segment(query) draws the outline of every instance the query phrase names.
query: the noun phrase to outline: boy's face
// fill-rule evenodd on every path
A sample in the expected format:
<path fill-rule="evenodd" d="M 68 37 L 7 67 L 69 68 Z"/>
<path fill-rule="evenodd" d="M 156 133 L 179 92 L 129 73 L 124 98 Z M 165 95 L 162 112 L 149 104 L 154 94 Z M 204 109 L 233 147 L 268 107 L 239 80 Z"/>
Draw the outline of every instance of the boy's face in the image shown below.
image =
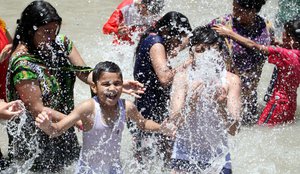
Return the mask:
<path fill-rule="evenodd" d="M 191 50 L 192 52 L 190 53 L 194 56 L 192 57 L 199 57 L 196 55 L 198 55 L 206 51 L 207 50 L 211 49 L 212 48 L 218 49 L 218 48 L 217 44 L 212 45 L 202 44 L 198 44 L 194 46 L 193 46 Z"/>
<path fill-rule="evenodd" d="M 98 97 L 101 102 L 109 106 L 113 106 L 117 104 L 118 100 L 120 97 L 122 92 L 123 86 L 123 82 L 120 74 L 119 73 L 103 72 L 96 84 L 92 88 L 93 92 L 97 94 Z"/>

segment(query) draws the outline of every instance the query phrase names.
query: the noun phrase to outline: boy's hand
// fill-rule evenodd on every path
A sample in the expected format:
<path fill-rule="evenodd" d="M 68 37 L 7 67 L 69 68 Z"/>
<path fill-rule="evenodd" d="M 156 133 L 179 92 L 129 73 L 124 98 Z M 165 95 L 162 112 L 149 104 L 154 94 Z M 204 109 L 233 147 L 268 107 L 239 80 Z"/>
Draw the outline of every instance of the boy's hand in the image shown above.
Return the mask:
<path fill-rule="evenodd" d="M 225 26 L 221 25 L 216 25 L 211 28 L 214 29 L 219 35 L 224 36 L 230 36 L 230 35 L 233 31 Z"/>
<path fill-rule="evenodd" d="M 127 94 L 131 95 L 137 98 L 140 98 L 139 94 L 143 94 L 145 90 L 144 85 L 137 81 L 131 80 L 127 80 L 123 82 L 123 92 Z"/>
<path fill-rule="evenodd" d="M 38 115 L 35 120 L 35 125 L 47 133 L 48 132 L 50 132 L 52 121 L 51 116 L 52 118 L 51 113 L 52 112 L 48 112 L 44 111 L 39 114 Z"/>

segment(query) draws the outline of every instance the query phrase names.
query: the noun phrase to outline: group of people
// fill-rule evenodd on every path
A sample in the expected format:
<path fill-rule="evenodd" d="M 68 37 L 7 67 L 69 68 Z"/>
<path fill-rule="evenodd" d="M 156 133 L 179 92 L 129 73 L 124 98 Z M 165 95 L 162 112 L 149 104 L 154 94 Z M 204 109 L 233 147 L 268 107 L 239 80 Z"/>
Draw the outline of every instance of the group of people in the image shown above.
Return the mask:
<path fill-rule="evenodd" d="M 1 97 L 7 101 L 0 101 L 0 118 L 8 119 L 9 151 L 9 162 L 21 164 L 32 159 L 30 170 L 34 172 L 57 172 L 78 160 L 76 173 L 123 173 L 120 156 L 122 132 L 126 123 L 132 135 L 134 147 L 134 157 L 141 166 L 154 165 L 153 160 L 156 155 L 162 158 L 166 168 L 171 168 L 173 173 L 194 173 L 209 172 L 226 174 L 232 173 L 230 155 L 227 139 L 228 133 L 235 136 L 241 125 L 252 125 L 256 123 L 263 125 L 273 125 L 293 122 L 295 118 L 297 91 L 300 80 L 300 18 L 296 17 L 284 24 L 283 44 L 276 43 L 270 23 L 258 15 L 266 0 L 233 0 L 233 13 L 213 20 L 209 24 L 192 29 L 187 17 L 179 12 L 172 11 L 160 16 L 164 0 L 124 0 L 117 8 L 103 28 L 103 33 L 116 35 L 112 44 L 136 44 L 135 61 L 133 70 L 134 80 L 124 80 L 119 66 L 110 61 L 100 62 L 93 69 L 87 66 L 71 40 L 66 36 L 59 33 L 62 21 L 55 8 L 49 2 L 38 0 L 30 3 L 21 14 L 13 39 L 11 39 L 5 28 L 1 29 L 1 61 L 5 66 L 5 75 L 1 82 Z M 257 87 L 266 58 L 277 67 L 273 91 L 264 110 L 259 117 L 257 106 Z M 90 86 L 94 96 L 74 108 L 74 85 L 76 77 Z M 170 66 L 170 59 L 176 57 L 179 51 L 189 48 L 189 54 L 185 60 L 175 68 Z M 83 146 L 79 145 L 73 126 L 80 128 L 83 132 Z M 120 98 L 123 91 L 136 97 L 134 102 Z M 7 166 L 8 162 L 3 162 L 3 168 Z M 150 148 L 145 142 L 151 142 Z M 14 118 L 20 113 L 24 114 Z"/>

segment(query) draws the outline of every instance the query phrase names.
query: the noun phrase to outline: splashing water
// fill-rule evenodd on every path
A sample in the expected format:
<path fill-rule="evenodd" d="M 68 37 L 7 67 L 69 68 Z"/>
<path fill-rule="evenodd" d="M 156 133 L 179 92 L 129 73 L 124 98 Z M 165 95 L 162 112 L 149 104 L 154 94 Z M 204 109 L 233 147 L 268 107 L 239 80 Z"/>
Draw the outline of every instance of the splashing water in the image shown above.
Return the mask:
<path fill-rule="evenodd" d="M 63 20 L 61 32 L 73 40 L 76 46 L 87 64 L 92 67 L 100 61 L 109 60 L 116 62 L 121 67 L 125 79 L 132 79 L 132 69 L 133 57 L 135 46 L 120 46 L 114 47 L 111 45 L 112 37 L 100 34 L 103 24 L 120 1 L 105 1 L 101 0 L 75 1 L 71 4 L 67 1 L 63 1 L 49 0 L 57 9 Z M 233 172 L 238 174 L 242 173 L 249 174 L 277 174 L 283 173 L 292 174 L 297 174 L 300 170 L 300 151 L 299 147 L 300 141 L 299 136 L 300 126 L 299 121 L 293 125 L 284 126 L 273 129 L 259 127 L 245 128 L 235 137 L 229 137 L 229 140 L 234 141 L 229 143 L 230 150 L 232 157 Z M 216 0 L 188 0 L 184 1 L 178 0 L 167 0 L 165 11 L 175 10 L 181 12 L 187 16 L 193 27 L 205 24 L 214 18 L 225 14 L 231 12 L 232 8 L 232 0 L 226 0 L 222 1 Z M 169 171 L 161 171 L 160 167 L 155 166 L 150 170 L 141 172 L 134 164 L 131 143 L 131 136 L 128 131 L 124 131 L 121 153 L 122 164 L 126 173 L 169 173 Z M 7 21 L 9 32 L 13 33 L 15 28 L 15 21 L 19 16 L 21 11 L 31 0 L 22 1 L 12 0 L 8 2 L 2 1 L 0 8 L 3 13 L 1 17 Z M 268 85 L 273 67 L 267 64 L 264 68 L 259 89 L 259 99 L 263 98 L 264 93 Z M 77 80 L 75 90 L 75 101 L 78 103 L 90 97 L 88 86 Z M 260 14 L 273 22 L 277 9 L 277 0 L 267 1 L 267 3 Z M 2 131 L 1 146 L 4 153 L 7 146 L 6 132 Z M 74 173 L 75 164 L 66 168 L 65 173 Z M 176 58 L 176 62 L 187 57 L 186 56 Z M 299 119 L 299 110 L 295 116 Z M 78 133 L 80 140 L 82 133 Z M 158 162 L 158 166 L 162 166 L 162 163 Z M 70 11 L 70 6 L 75 7 Z M 15 172 L 6 172 L 10 174 Z M 264 105 L 263 101 L 259 101 Z"/>

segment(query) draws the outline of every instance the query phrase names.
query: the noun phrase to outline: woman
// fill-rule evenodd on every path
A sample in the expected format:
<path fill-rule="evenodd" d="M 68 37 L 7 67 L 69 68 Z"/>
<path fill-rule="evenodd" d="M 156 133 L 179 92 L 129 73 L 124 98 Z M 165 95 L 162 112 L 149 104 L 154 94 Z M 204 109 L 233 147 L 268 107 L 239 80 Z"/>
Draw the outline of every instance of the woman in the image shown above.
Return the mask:
<path fill-rule="evenodd" d="M 23 11 L 17 27 L 13 41 L 12 55 L 7 80 L 8 97 L 9 101 L 20 99 L 23 101 L 27 110 L 26 117 L 22 117 L 14 120 L 9 123 L 9 131 L 10 149 L 9 154 L 13 159 L 20 160 L 32 161 L 32 166 L 28 167 L 32 170 L 40 172 L 55 172 L 60 170 L 66 165 L 70 164 L 78 158 L 80 149 L 77 138 L 74 132 L 74 128 L 71 128 L 58 138 L 51 138 L 35 127 L 34 120 L 37 115 L 44 110 L 48 110 L 53 113 L 60 112 L 64 114 L 69 114 L 74 107 L 74 95 L 73 93 L 76 76 L 86 83 L 91 83 L 91 69 L 87 67 L 72 42 L 65 35 L 59 35 L 59 32 L 62 20 L 53 6 L 47 2 L 43 1 L 33 1 Z M 58 118 L 54 118 L 54 121 L 62 120 L 62 117 Z"/>
<path fill-rule="evenodd" d="M 257 89 L 258 83 L 260 79 L 262 68 L 265 62 L 266 57 L 258 51 L 254 51 L 243 46 L 231 39 L 226 38 L 226 42 L 230 52 L 231 58 L 227 62 L 229 70 L 237 75 L 241 78 L 242 84 L 242 92 L 243 114 L 242 112 L 243 120 L 243 124 L 247 125 L 251 125 L 257 122 L 258 117 L 257 112 Z M 230 28 L 235 32 L 239 34 L 263 45 L 270 45 L 272 39 L 272 33 L 270 30 L 270 24 L 258 15 L 263 5 L 265 4 L 266 0 L 233 0 L 233 13 L 216 19 L 211 22 L 211 25 L 220 24 L 225 25 Z"/>
<path fill-rule="evenodd" d="M 176 68 L 171 68 L 169 65 L 169 59 L 176 56 L 180 48 L 182 41 L 188 34 L 192 30 L 187 17 L 178 12 L 169 12 L 162 17 L 155 25 L 147 29 L 141 37 L 141 39 L 137 47 L 135 55 L 134 78 L 144 84 L 146 89 L 144 94 L 140 98 L 136 100 L 136 104 L 139 110 L 146 119 L 150 119 L 156 122 L 161 123 L 168 115 L 168 103 L 170 95 L 170 89 L 173 78 L 177 70 L 182 68 L 187 62 Z M 164 157 L 169 158 L 171 148 L 172 144 L 167 144 L 166 140 L 157 135 L 158 139 L 159 150 L 165 152 Z M 152 135 L 137 131 L 136 134 L 137 145 L 140 145 L 143 139 Z M 141 158 L 140 153 L 142 150 L 146 153 L 141 147 L 137 147 L 138 157 Z"/>

